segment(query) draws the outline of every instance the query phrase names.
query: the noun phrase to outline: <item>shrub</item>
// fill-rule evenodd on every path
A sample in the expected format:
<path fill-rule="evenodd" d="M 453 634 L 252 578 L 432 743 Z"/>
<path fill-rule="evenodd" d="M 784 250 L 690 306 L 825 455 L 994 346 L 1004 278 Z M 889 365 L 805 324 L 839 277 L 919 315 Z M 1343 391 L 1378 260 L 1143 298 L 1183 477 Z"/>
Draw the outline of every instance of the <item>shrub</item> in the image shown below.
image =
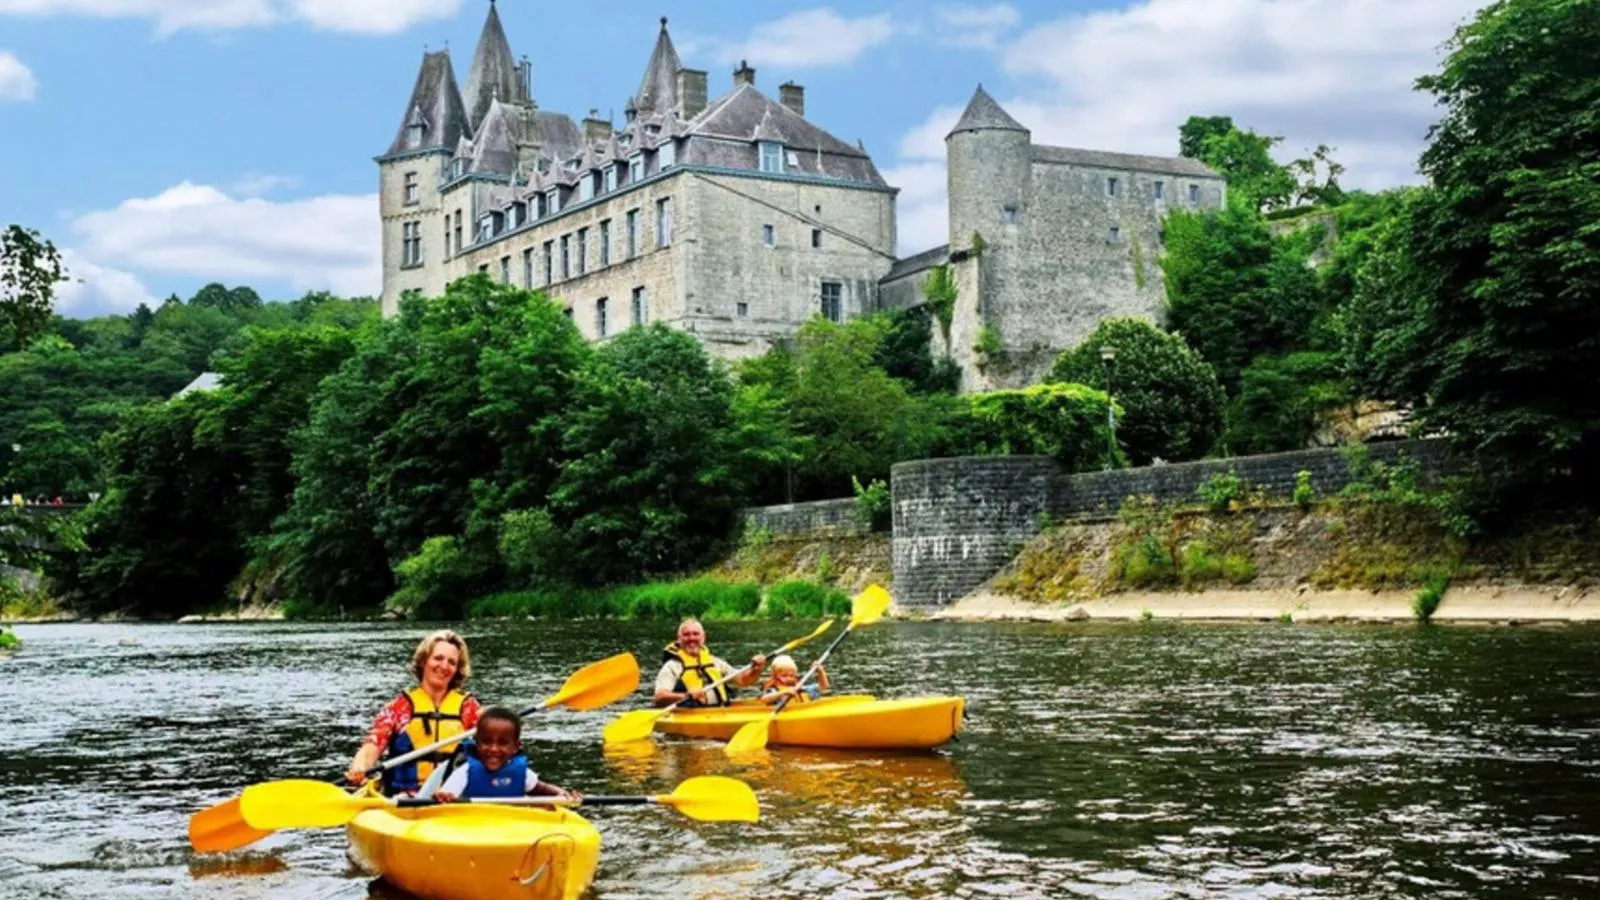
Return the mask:
<path fill-rule="evenodd" d="M 1222 560 L 1215 555 L 1208 543 L 1201 541 L 1194 541 L 1185 546 L 1180 554 L 1179 571 L 1180 581 L 1185 589 L 1196 589 L 1221 577 L 1223 569 Z"/>
<path fill-rule="evenodd" d="M 1251 559 L 1241 554 L 1225 554 L 1221 562 L 1221 573 L 1223 578 L 1233 585 L 1242 585 L 1253 581 L 1258 573 L 1256 567 Z"/>
<path fill-rule="evenodd" d="M 1448 578 L 1436 575 L 1429 578 L 1426 584 L 1413 600 L 1412 609 L 1415 616 L 1419 622 L 1426 623 L 1430 622 L 1432 616 L 1436 611 L 1448 586 Z"/>
<path fill-rule="evenodd" d="M 1316 499 L 1315 491 L 1311 483 L 1311 473 L 1307 470 L 1301 470 L 1296 473 L 1296 478 L 1292 496 L 1293 502 L 1303 511 L 1309 511 Z"/>
<path fill-rule="evenodd" d="M 487 568 L 485 560 L 464 546 L 460 538 L 439 536 L 426 539 L 418 552 L 400 562 L 395 568 L 395 576 L 401 587 L 385 602 L 388 609 L 408 618 L 452 618 L 460 614 L 462 598 L 472 596 L 474 586 L 481 582 Z"/>
<path fill-rule="evenodd" d="M 1174 578 L 1175 570 L 1172 558 L 1156 534 L 1148 534 L 1118 546 L 1114 559 L 1114 567 L 1119 573 L 1119 581 L 1126 586 L 1138 588 L 1169 584 Z"/>
<path fill-rule="evenodd" d="M 1043 384 L 1019 390 L 1003 390 L 971 395 L 971 439 L 974 453 L 998 455 L 1047 455 L 1056 458 L 1070 471 L 1084 471 L 1103 467 L 1111 450 L 1106 421 L 1110 400 L 1105 393 L 1081 384 Z M 1119 450 L 1111 462 L 1117 466 L 1126 463 Z"/>
<path fill-rule="evenodd" d="M 892 527 L 892 501 L 889 485 L 880 479 L 872 479 L 865 488 L 853 474 L 851 479 L 857 502 L 857 511 L 860 519 L 874 531 L 887 531 Z"/>
<path fill-rule="evenodd" d="M 1244 484 L 1235 471 L 1231 469 L 1226 472 L 1212 474 L 1195 492 L 1207 506 L 1214 511 L 1225 511 L 1235 502 L 1240 500 L 1244 494 Z"/>
<path fill-rule="evenodd" d="M 838 589 L 813 582 L 798 580 L 792 580 L 773 585 L 767 592 L 765 612 L 767 617 L 773 619 L 797 618 L 802 619 L 817 619 L 829 615 L 841 615 L 850 613 L 851 603 L 849 596 Z"/>

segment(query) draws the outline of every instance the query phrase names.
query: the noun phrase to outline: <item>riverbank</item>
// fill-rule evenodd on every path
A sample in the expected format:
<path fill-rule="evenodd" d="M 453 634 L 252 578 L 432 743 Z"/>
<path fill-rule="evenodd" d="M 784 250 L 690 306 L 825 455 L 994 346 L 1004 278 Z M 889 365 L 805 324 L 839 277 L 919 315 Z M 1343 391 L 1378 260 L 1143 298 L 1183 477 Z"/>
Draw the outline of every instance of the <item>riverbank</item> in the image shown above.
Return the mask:
<path fill-rule="evenodd" d="M 1035 603 L 989 591 L 978 592 L 927 617 L 936 620 L 971 621 L 1133 621 L 1156 620 L 1322 623 L 1416 623 L 1416 590 L 1226 590 L 1185 592 L 1132 591 L 1083 601 L 1054 604 Z M 1600 595 L 1573 588 L 1464 586 L 1445 590 L 1430 618 L 1434 623 L 1519 625 L 1523 624 L 1600 622 Z"/>

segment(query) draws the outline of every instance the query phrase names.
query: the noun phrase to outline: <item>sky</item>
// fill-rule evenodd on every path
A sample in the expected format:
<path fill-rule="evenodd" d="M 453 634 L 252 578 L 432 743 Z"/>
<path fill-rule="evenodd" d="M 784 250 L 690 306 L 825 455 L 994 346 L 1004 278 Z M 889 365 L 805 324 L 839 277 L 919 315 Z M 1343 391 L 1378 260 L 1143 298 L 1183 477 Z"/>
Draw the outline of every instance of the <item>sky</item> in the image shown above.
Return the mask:
<path fill-rule="evenodd" d="M 665 15 L 684 66 L 709 70 L 712 98 L 728 91 L 741 58 L 757 69 L 757 86 L 771 94 L 788 79 L 806 86 L 807 117 L 846 141 L 862 140 L 898 197 L 899 250 L 906 255 L 946 242 L 944 136 L 980 82 L 1043 144 L 1175 156 L 1178 126 L 1190 115 L 1231 115 L 1240 126 L 1285 138 L 1276 151 L 1284 162 L 1325 143 L 1345 167 L 1344 186 L 1374 189 L 1417 183 L 1416 159 L 1439 112 L 1413 81 L 1437 68 L 1454 28 L 1471 17 L 1483 0 L 1024 0 L 995 4 L 842 0 L 827 5 L 739 0 L 611 0 L 602 16 L 539 0 L 498 0 L 514 54 L 531 58 L 537 104 L 581 118 L 593 108 L 620 121 Z M 381 284 L 376 163 L 399 128 L 423 52 L 448 47 L 463 85 L 490 0 L 0 0 L 0 223 L 34 227 L 61 248 L 74 280 L 58 289 L 57 311 L 73 317 L 125 312 L 173 293 L 186 298 L 207 282 L 252 286 L 267 299 L 290 299 L 310 290 L 376 296 Z"/>

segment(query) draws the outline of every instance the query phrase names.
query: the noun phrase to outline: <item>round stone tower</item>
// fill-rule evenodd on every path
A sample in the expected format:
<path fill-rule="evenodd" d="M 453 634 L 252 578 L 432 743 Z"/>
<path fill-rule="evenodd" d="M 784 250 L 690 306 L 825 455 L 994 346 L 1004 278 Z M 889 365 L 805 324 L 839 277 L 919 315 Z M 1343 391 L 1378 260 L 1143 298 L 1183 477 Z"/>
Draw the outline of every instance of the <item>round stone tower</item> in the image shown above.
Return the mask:
<path fill-rule="evenodd" d="M 1025 206 L 1031 185 L 1031 133 L 1007 113 L 980 85 L 953 130 L 946 136 L 950 250 L 954 253 L 972 248 L 973 233 L 981 234 L 985 244 L 1004 243 L 1002 226 L 1019 224 L 1026 216 Z"/>

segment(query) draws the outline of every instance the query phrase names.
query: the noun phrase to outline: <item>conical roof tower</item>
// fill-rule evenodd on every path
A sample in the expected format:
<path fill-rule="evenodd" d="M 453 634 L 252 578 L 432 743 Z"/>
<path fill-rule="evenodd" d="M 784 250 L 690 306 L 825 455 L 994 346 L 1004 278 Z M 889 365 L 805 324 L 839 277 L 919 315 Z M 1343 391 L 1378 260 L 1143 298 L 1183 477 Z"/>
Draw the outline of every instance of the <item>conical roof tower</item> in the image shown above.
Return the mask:
<path fill-rule="evenodd" d="M 638 90 L 629 106 L 640 115 L 674 112 L 678 106 L 677 73 L 682 66 L 667 29 L 667 17 L 661 17 L 661 28 Z"/>
<path fill-rule="evenodd" d="M 495 3 L 491 0 L 489 13 L 476 47 L 463 98 L 467 109 L 469 125 L 474 132 L 480 127 L 493 102 L 525 104 L 531 102 L 524 95 L 518 69 L 501 23 Z"/>

